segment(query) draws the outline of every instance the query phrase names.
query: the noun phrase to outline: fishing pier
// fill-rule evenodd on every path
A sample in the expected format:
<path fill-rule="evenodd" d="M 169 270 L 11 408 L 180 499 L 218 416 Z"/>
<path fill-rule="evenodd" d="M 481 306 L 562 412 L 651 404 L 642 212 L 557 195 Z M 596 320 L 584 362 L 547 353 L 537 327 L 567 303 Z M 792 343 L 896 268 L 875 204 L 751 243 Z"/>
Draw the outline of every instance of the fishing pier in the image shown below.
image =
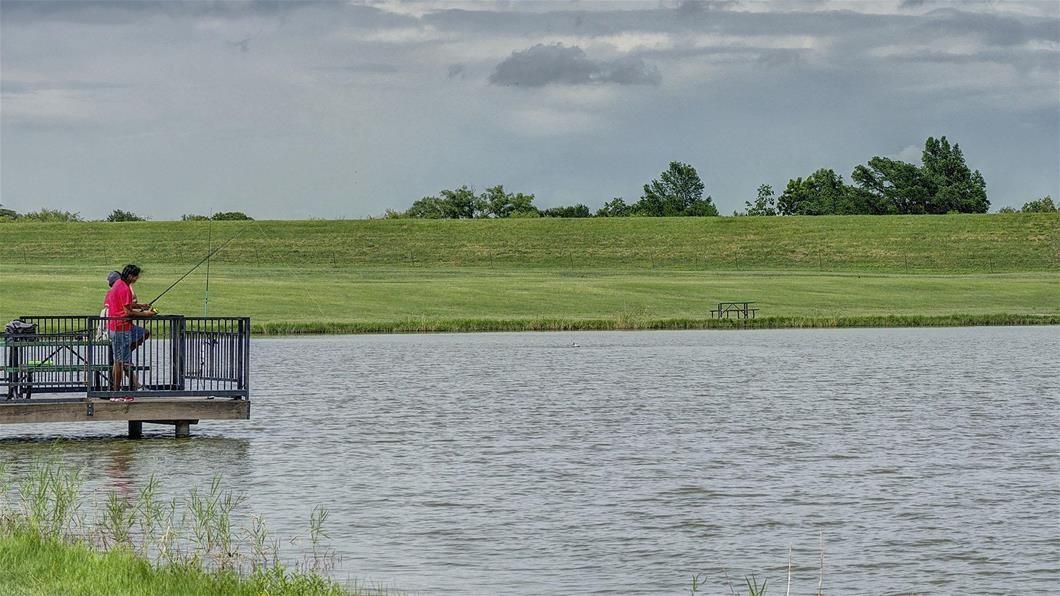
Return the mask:
<path fill-rule="evenodd" d="M 143 340 L 134 344 L 131 365 L 125 365 L 120 379 L 114 377 L 113 352 L 107 329 L 112 318 L 93 316 L 22 316 L 16 331 L 10 328 L 0 338 L 0 424 L 127 421 L 129 437 L 140 438 L 144 424 L 173 425 L 177 437 L 189 436 L 191 426 L 203 420 L 230 420 L 249 419 L 250 320 L 246 317 L 205 317 L 159 316 L 131 319 L 143 332 Z"/>

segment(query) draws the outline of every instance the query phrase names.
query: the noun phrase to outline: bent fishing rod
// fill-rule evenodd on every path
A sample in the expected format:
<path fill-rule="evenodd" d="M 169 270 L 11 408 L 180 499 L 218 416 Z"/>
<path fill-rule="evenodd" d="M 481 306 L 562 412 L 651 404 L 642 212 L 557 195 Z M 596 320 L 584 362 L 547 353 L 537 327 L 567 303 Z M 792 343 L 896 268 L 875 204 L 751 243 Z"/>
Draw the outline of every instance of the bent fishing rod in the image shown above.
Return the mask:
<path fill-rule="evenodd" d="M 150 308 L 158 300 L 204 263 L 205 263 L 215 254 L 224 248 L 240 235 L 237 234 L 215 249 L 210 252 L 201 260 L 183 275 L 147 304 Z"/>

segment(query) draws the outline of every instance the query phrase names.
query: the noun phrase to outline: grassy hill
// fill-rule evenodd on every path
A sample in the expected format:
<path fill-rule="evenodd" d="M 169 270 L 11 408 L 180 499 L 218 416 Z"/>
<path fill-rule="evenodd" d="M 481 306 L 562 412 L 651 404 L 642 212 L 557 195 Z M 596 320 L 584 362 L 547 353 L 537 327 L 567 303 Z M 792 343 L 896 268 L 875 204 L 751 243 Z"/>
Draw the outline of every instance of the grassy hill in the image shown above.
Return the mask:
<path fill-rule="evenodd" d="M 490 266 L 520 268 L 574 268 L 636 269 L 665 268 L 716 270 L 777 269 L 790 270 L 973 272 L 1048 271 L 1060 267 L 1060 216 L 1053 214 L 1011 214 L 1003 215 L 792 217 L 525 219 L 437 221 L 432 220 L 271 221 L 255 222 L 160 222 L 49 224 L 0 224 L 0 263 L 45 263 L 108 264 L 129 259 L 155 264 L 191 264 L 206 253 L 211 228 L 215 244 L 237 235 L 236 239 L 214 262 L 245 265 L 406 266 Z"/>
<path fill-rule="evenodd" d="M 721 300 L 755 300 L 761 309 L 758 326 L 959 324 L 1060 322 L 1060 216 L 1050 214 L 881 217 L 532 219 L 455 221 L 402 220 L 31 224 L 0 224 L 0 320 L 20 314 L 98 312 L 106 272 L 131 260 L 146 268 L 137 293 L 149 300 L 206 254 L 208 245 L 235 239 L 211 261 L 210 314 L 250 314 L 261 332 L 710 327 L 709 306 Z M 204 267 L 158 303 L 166 312 L 203 313 Z"/>

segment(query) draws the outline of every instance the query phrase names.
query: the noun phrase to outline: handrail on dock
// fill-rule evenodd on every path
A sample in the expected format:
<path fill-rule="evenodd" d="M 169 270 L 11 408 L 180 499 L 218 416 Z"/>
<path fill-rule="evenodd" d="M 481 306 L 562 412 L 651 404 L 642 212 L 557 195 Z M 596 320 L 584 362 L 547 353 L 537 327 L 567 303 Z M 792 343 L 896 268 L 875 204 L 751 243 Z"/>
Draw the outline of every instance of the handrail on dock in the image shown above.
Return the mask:
<path fill-rule="evenodd" d="M 133 319 L 91 316 L 21 316 L 19 320 L 36 326 L 33 333 L 4 333 L 0 342 L 0 388 L 9 400 L 31 398 L 33 394 L 82 393 L 89 398 L 107 398 L 131 395 L 150 397 L 226 397 L 249 400 L 250 317 L 206 317 L 160 316 Z M 132 353 L 132 364 L 115 384 L 113 377 L 113 352 L 108 330 L 119 322 L 128 322 L 141 329 L 144 338 Z"/>

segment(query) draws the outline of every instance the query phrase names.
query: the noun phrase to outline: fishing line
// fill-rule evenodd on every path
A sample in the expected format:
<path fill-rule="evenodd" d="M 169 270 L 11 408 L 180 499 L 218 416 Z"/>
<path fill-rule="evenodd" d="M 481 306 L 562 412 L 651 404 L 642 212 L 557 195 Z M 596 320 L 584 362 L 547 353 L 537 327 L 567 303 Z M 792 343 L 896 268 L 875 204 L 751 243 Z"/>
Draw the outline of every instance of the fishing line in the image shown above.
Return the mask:
<path fill-rule="evenodd" d="M 204 317 L 208 316 L 209 287 L 210 271 L 210 261 L 208 257 L 207 261 L 205 287 L 204 312 Z M 209 221 L 208 228 L 208 251 L 212 249 L 212 220 Z"/>
<path fill-rule="evenodd" d="M 204 263 L 205 263 L 214 255 L 223 249 L 229 244 L 243 234 L 246 228 L 244 229 L 215 249 L 211 251 L 201 260 L 151 301 L 147 303 L 150 307 L 157 301 L 198 268 Z"/>
<path fill-rule="evenodd" d="M 326 321 L 327 316 L 318 299 L 314 299 L 305 284 L 301 283 L 299 285 L 305 295 L 307 304 L 313 304 L 319 312 L 321 317 L 321 322 Z M 260 227 L 260 223 L 256 220 L 251 220 L 251 224 L 255 225 L 257 234 L 261 237 L 264 242 L 269 243 L 270 239 L 269 238 Z M 283 265 L 288 269 L 293 269 L 290 264 Z M 273 238 L 272 242 L 276 242 Z M 259 263 L 261 262 L 259 257 Z"/>

